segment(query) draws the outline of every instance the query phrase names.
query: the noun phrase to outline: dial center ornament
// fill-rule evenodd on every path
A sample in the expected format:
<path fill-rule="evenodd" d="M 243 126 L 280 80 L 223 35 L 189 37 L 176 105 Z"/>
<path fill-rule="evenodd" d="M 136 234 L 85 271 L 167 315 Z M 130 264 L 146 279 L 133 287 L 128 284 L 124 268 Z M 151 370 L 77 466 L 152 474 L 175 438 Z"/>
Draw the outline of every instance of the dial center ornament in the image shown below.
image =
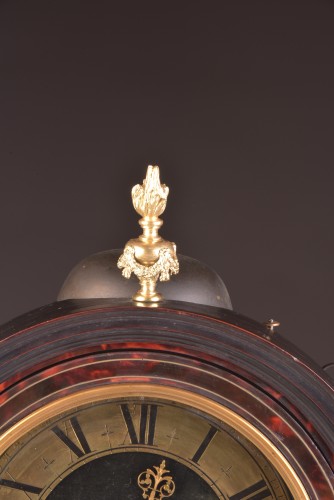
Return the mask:
<path fill-rule="evenodd" d="M 166 470 L 166 463 L 164 459 L 159 467 L 153 466 L 155 472 L 151 469 L 147 469 L 138 476 L 138 485 L 143 491 L 142 495 L 144 499 L 153 500 L 160 500 L 164 498 L 172 496 L 175 490 L 175 484 L 171 476 L 167 474 L 171 471 Z"/>
<path fill-rule="evenodd" d="M 146 178 L 141 185 L 135 185 L 132 190 L 132 197 L 134 208 L 142 217 L 139 222 L 144 232 L 137 238 L 128 241 L 117 264 L 125 278 L 129 278 L 133 272 L 138 278 L 142 288 L 133 296 L 133 300 L 140 302 L 158 302 L 162 300 L 162 295 L 155 291 L 157 281 L 169 281 L 171 274 L 179 273 L 179 265 L 176 253 L 176 244 L 165 240 L 158 235 L 158 231 L 164 222 L 159 217 L 165 210 L 169 188 L 165 185 L 160 183 L 159 166 L 148 166 Z"/>

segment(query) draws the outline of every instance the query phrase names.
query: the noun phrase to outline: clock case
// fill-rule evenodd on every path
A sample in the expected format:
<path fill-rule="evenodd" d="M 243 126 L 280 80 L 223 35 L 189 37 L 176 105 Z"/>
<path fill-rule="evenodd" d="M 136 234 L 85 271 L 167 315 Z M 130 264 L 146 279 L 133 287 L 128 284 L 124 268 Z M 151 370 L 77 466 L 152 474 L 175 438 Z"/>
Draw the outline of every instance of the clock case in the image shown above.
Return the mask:
<path fill-rule="evenodd" d="M 266 437 L 291 466 L 301 481 L 310 499 L 330 499 L 334 497 L 333 486 L 333 388 L 325 373 L 303 354 L 278 334 L 272 333 L 263 325 L 226 309 L 174 301 L 164 301 L 157 307 L 141 307 L 126 299 L 81 299 L 59 301 L 26 314 L 3 326 L 0 335 L 0 384 L 1 394 L 0 431 L 3 435 L 16 424 L 36 410 L 69 395 L 78 394 L 84 390 L 116 384 L 152 384 L 162 388 L 173 387 L 211 399 L 228 408 L 247 421 Z"/>

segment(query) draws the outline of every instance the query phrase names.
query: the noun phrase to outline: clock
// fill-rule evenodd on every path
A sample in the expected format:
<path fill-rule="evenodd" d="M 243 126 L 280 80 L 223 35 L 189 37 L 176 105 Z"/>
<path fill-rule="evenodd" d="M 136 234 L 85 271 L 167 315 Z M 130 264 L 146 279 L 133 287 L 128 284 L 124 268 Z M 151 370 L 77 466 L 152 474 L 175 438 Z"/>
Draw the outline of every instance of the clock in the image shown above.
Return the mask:
<path fill-rule="evenodd" d="M 268 329 L 229 310 L 169 301 L 156 308 L 141 308 L 121 299 L 83 299 L 56 303 L 24 316 L 7 325 L 2 332 L 1 367 L 2 382 L 0 498 L 83 498 L 164 498 L 170 494 L 176 498 L 225 498 L 229 499 L 284 498 L 331 498 L 333 477 L 330 465 L 332 432 L 331 411 L 331 389 L 322 374 L 277 334 L 268 339 Z M 170 485 L 159 494 L 158 486 L 168 476 Z"/>
<path fill-rule="evenodd" d="M 113 261 L 124 269 L 133 262 L 131 248 L 126 259 L 121 252 L 102 254 L 81 264 L 70 276 L 60 294 L 61 300 L 20 317 L 5 325 L 1 330 L 0 371 L 1 402 L 0 425 L 0 499 L 130 499 L 213 499 L 244 500 L 269 499 L 333 499 L 333 389 L 329 380 L 321 369 L 274 331 L 273 324 L 263 325 L 232 311 L 226 290 L 211 272 L 185 258 L 180 260 L 180 267 L 189 270 L 179 274 L 181 281 L 176 287 L 192 282 L 187 293 L 205 283 L 206 294 L 224 303 L 196 303 L 183 294 L 183 300 L 172 300 L 173 288 L 166 289 L 164 300 L 155 289 L 157 275 L 147 274 L 140 259 L 135 258 L 134 268 L 140 275 L 141 285 L 133 300 L 116 296 L 124 280 Z M 158 248 L 168 248 L 170 255 L 159 251 L 148 265 L 167 260 L 170 274 L 178 269 L 173 245 L 162 245 Z M 110 290 L 106 293 L 108 271 L 112 276 Z M 131 239 L 127 247 L 140 244 Z M 79 282 L 81 295 L 75 287 Z"/>

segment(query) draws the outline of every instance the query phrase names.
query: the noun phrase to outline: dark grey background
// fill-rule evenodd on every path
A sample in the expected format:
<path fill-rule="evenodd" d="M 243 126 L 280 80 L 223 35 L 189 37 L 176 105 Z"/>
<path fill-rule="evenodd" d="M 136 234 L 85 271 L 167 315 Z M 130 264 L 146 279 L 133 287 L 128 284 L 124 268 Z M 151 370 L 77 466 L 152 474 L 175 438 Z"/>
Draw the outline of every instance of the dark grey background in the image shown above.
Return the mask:
<path fill-rule="evenodd" d="M 334 122 L 334 2 L 330 0 L 254 0 L 207 2 L 38 0 L 1 0 L 0 9 L 1 86 L 0 91 L 0 169 L 1 287 L 0 322 L 53 300 L 68 272 L 82 258 L 97 251 L 120 247 L 139 232 L 130 199 L 130 187 L 143 179 L 147 164 L 158 164 L 171 191 L 162 236 L 177 242 L 179 252 L 207 262 L 224 278 L 236 310 L 261 321 L 274 317 L 282 322 L 280 331 L 321 364 L 334 360 L 332 335 L 333 327 L 333 214 Z"/>

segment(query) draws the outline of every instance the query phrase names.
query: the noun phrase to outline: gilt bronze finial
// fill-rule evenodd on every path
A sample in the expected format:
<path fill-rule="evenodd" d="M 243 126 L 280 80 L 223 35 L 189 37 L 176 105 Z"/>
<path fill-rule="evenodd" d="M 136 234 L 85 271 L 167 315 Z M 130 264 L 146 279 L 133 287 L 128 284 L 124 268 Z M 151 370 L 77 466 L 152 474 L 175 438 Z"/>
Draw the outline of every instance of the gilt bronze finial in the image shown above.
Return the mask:
<path fill-rule="evenodd" d="M 156 290 L 156 281 L 169 281 L 170 275 L 179 273 L 179 265 L 176 253 L 176 247 L 174 243 L 165 240 L 159 236 L 158 232 L 163 223 L 159 216 L 165 211 L 169 189 L 165 184 L 160 183 L 159 166 L 148 166 L 147 173 L 142 185 L 138 184 L 132 188 L 132 199 L 134 207 L 138 214 L 143 217 L 138 221 L 144 232 L 138 238 L 129 240 L 126 245 L 122 254 L 119 259 L 117 264 L 125 278 L 130 278 L 132 272 L 138 277 L 140 284 L 140 290 L 133 296 L 133 300 L 141 302 L 158 302 L 163 298 Z"/>

